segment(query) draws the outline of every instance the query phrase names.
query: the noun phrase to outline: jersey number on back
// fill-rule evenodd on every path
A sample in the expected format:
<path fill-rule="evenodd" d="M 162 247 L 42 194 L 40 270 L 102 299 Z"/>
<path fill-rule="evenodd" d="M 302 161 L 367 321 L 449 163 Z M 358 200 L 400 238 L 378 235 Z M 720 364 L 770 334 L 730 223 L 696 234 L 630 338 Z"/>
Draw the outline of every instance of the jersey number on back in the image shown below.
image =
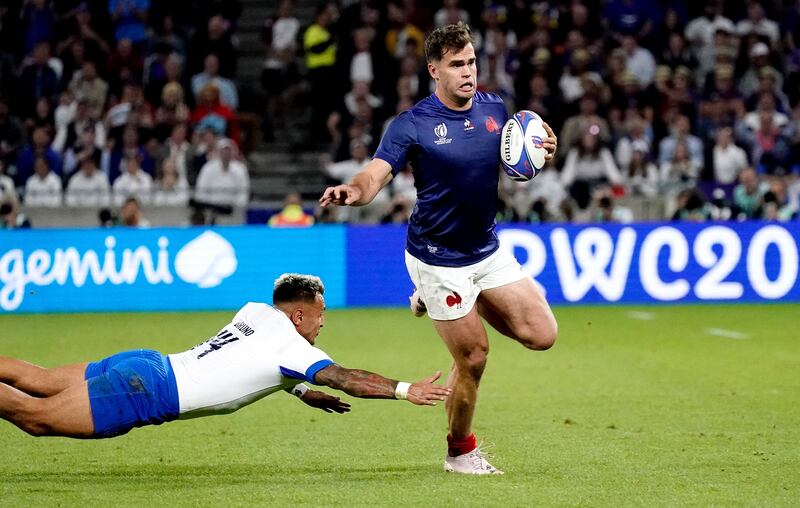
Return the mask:
<path fill-rule="evenodd" d="M 208 348 L 197 356 L 198 359 L 203 357 L 229 343 L 239 340 L 239 338 L 232 333 L 224 329 L 214 337 L 196 347 L 204 346 Z"/>

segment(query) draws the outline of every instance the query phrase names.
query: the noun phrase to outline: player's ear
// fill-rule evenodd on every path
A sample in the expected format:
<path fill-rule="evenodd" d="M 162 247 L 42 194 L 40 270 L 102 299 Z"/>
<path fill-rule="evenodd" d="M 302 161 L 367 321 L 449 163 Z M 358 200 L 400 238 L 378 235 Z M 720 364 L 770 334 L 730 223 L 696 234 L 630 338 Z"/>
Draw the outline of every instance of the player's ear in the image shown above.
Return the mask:
<path fill-rule="evenodd" d="M 295 326 L 299 326 L 301 323 L 303 319 L 303 312 L 302 308 L 297 308 L 292 311 L 291 315 L 291 319 L 293 323 Z"/>
<path fill-rule="evenodd" d="M 428 62 L 427 66 L 430 76 L 435 80 L 439 79 L 438 78 L 438 69 L 434 63 L 430 62 Z"/>

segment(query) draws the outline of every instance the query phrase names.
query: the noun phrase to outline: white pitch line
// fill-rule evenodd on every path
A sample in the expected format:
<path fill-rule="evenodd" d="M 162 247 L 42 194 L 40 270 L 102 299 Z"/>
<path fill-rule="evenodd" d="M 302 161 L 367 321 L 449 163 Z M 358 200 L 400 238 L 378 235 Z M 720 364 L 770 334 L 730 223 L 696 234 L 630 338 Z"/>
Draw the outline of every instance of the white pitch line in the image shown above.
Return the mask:
<path fill-rule="evenodd" d="M 708 334 L 721 337 L 728 338 L 736 340 L 741 340 L 748 339 L 749 335 L 738 331 L 718 328 L 706 328 L 705 330 Z"/>
<path fill-rule="evenodd" d="M 655 314 L 650 312 L 635 311 L 631 311 L 627 313 L 628 317 L 633 319 L 649 321 L 655 319 Z"/>

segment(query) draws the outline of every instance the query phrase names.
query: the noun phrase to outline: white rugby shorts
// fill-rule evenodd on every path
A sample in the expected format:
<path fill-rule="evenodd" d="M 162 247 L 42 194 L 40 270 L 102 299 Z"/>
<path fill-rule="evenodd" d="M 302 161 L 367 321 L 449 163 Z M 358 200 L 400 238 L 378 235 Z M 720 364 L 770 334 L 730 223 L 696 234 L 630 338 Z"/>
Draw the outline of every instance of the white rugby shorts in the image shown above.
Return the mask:
<path fill-rule="evenodd" d="M 467 315 L 475 304 L 481 291 L 506 285 L 523 279 L 527 276 L 513 255 L 505 249 L 500 248 L 491 255 L 475 264 L 461 267 L 452 267 L 436 266 L 424 263 L 405 251 L 405 260 L 408 273 L 427 308 L 429 318 L 436 320 L 454 320 Z"/>

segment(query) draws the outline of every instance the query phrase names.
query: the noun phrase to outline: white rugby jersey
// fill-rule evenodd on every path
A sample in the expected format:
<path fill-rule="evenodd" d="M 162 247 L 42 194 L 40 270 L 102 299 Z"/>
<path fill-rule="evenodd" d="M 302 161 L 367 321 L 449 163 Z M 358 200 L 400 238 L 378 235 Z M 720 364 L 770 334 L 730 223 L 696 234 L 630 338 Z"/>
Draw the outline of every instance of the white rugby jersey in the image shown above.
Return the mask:
<path fill-rule="evenodd" d="M 214 337 L 182 353 L 168 355 L 174 372 L 179 396 L 180 418 L 184 419 L 217 414 L 230 413 L 277 391 L 289 388 L 303 381 L 314 383 L 314 375 L 321 369 L 333 363 L 326 353 L 312 345 L 298 333 L 289 318 L 282 312 L 267 304 L 250 302 L 240 309 L 231 322 Z"/>

